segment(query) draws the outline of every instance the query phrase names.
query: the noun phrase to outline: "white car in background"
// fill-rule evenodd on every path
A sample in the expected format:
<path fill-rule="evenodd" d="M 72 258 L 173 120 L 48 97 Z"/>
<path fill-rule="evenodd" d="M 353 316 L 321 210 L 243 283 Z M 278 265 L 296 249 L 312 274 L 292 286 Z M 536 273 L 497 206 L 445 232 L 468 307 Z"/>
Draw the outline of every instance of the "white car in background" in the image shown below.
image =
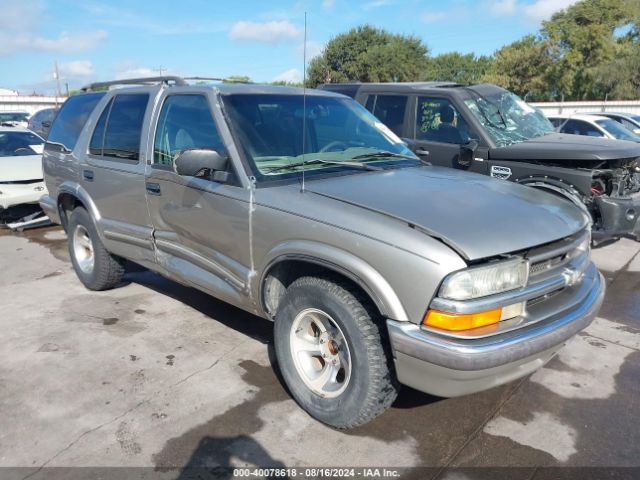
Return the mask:
<path fill-rule="evenodd" d="M 556 128 L 557 132 L 561 133 L 581 135 L 631 141 L 640 143 L 640 136 L 629 130 L 620 123 L 610 118 L 604 116 L 589 114 L 574 114 L 572 115 L 548 115 L 547 117 Z"/>
<path fill-rule="evenodd" d="M 20 226 L 24 221 L 31 222 L 44 216 L 38 204 L 41 196 L 47 193 L 46 187 L 43 180 L 42 159 L 44 140 L 34 133 L 24 128 L 0 127 L 0 225 L 6 225 L 11 226 L 17 222 Z"/>
<path fill-rule="evenodd" d="M 11 111 L 0 111 L 0 127 L 17 127 L 26 128 L 28 125 L 28 121 L 30 117 L 29 113 L 25 112 Z"/>

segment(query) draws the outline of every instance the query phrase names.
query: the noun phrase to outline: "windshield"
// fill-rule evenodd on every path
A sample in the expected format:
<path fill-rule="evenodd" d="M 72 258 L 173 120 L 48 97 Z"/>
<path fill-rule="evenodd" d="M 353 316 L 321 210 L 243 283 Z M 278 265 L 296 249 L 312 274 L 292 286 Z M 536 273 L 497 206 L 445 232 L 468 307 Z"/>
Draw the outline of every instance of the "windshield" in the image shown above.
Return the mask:
<path fill-rule="evenodd" d="M 467 106 L 489 134 L 496 145 L 500 147 L 542 136 L 553 132 L 554 128 L 547 118 L 538 110 L 530 106 L 519 97 L 510 92 L 504 91 L 488 95 L 481 95 L 474 90 L 466 89 L 475 96 L 464 101 Z"/>
<path fill-rule="evenodd" d="M 43 150 L 43 140 L 38 136 L 29 132 L 14 132 L 0 131 L 0 157 L 19 156 L 24 156 L 41 154 Z"/>
<path fill-rule="evenodd" d="M 408 163 L 415 164 L 420 161 L 398 137 L 354 100 L 345 98 L 312 95 L 306 96 L 306 105 L 303 95 L 255 94 L 233 94 L 222 96 L 233 129 L 239 137 L 247 155 L 253 163 L 258 178 L 290 176 L 304 168 L 305 171 L 358 169 L 358 163 L 371 162 L 378 166 L 387 164 L 400 165 Z"/>
<path fill-rule="evenodd" d="M 22 122 L 27 121 L 29 114 L 25 112 L 26 113 L 18 113 L 11 112 L 7 113 L 0 113 L 0 121 L 15 121 Z"/>
<path fill-rule="evenodd" d="M 595 120 L 595 124 L 596 123 L 610 134 L 616 139 L 633 141 L 640 142 L 640 137 L 629 130 L 616 121 L 606 118 L 608 119 L 601 119 Z"/>

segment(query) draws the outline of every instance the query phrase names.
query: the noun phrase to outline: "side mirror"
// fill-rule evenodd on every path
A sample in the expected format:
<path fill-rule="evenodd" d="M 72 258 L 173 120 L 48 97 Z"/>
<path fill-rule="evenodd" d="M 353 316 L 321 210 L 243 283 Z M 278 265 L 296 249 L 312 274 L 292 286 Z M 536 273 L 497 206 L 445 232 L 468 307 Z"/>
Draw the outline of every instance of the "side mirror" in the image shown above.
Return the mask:
<path fill-rule="evenodd" d="M 174 157 L 174 170 L 178 175 L 185 176 L 195 176 L 204 175 L 216 177 L 216 172 L 224 174 L 228 164 L 228 158 L 223 156 L 215 150 L 207 149 L 188 149 L 180 152 Z M 227 179 L 219 178 L 213 178 L 219 181 L 224 181 Z"/>
<path fill-rule="evenodd" d="M 479 144 L 477 140 L 471 139 L 466 143 L 460 146 L 460 150 L 458 158 L 458 163 L 460 167 L 464 168 L 468 168 L 471 164 L 475 156 L 475 152 Z"/>

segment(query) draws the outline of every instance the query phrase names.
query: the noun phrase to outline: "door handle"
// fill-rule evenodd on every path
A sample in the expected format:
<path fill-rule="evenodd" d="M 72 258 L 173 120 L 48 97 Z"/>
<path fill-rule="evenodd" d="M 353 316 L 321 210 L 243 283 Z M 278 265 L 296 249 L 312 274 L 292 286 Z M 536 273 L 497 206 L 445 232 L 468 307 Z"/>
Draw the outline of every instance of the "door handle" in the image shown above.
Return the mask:
<path fill-rule="evenodd" d="M 156 183 L 150 183 L 148 182 L 144 185 L 146 185 L 146 189 L 149 194 L 154 195 L 161 195 L 161 189 L 160 184 Z"/>
<path fill-rule="evenodd" d="M 430 155 L 430 153 L 428 150 L 422 149 L 418 148 L 420 149 L 416 149 L 415 152 L 417 155 L 421 155 L 426 156 Z"/>
<path fill-rule="evenodd" d="M 88 181 L 93 181 L 94 179 L 94 172 L 91 170 L 83 170 L 83 178 Z"/>

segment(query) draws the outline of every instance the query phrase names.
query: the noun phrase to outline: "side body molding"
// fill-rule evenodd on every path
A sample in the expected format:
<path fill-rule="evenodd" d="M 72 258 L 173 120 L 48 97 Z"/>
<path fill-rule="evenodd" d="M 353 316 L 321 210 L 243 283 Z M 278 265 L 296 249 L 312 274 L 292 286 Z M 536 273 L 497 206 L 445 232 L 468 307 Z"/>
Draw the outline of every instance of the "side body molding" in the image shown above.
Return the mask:
<path fill-rule="evenodd" d="M 362 287 L 370 296 L 382 314 L 387 317 L 399 321 L 409 321 L 408 317 L 400 300 L 382 274 L 362 259 L 351 253 L 327 244 L 304 240 L 295 240 L 282 243 L 270 250 L 263 260 L 262 267 L 258 271 L 262 273 L 252 281 L 260 283 L 252 287 L 253 292 L 258 292 L 259 296 L 256 300 L 264 307 L 263 300 L 263 291 L 266 278 L 271 268 L 283 261 L 294 260 L 304 261 L 317 264 L 328 268 L 346 276 Z"/>

